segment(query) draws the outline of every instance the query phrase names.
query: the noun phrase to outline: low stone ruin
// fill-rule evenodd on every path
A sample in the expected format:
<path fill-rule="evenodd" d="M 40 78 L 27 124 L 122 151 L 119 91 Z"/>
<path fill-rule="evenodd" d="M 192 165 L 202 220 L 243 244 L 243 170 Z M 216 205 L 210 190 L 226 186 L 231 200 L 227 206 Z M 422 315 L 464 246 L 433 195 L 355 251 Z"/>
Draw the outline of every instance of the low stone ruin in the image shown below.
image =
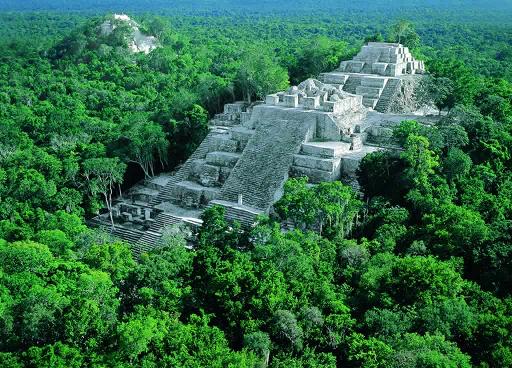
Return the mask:
<path fill-rule="evenodd" d="M 142 53 L 148 54 L 159 46 L 159 43 L 156 37 L 143 34 L 140 30 L 138 23 L 125 14 L 114 14 L 111 19 L 107 19 L 99 26 L 100 34 L 103 36 L 109 36 L 118 26 L 118 24 L 123 23 L 127 24 L 132 29 L 131 35 L 127 38 L 128 47 L 132 52 L 137 53 L 144 52 Z"/>
<path fill-rule="evenodd" d="M 338 70 L 320 75 L 320 80 L 309 79 L 284 91 L 266 96 L 265 101 L 250 105 L 240 102 L 225 105 L 223 113 L 216 115 L 210 122 L 210 131 L 198 148 L 176 172 L 162 175 L 138 184 L 115 203 L 114 214 L 116 225 L 112 230 L 115 235 L 132 243 L 135 254 L 144 252 L 158 245 L 167 226 L 184 222 L 193 228 L 201 225 L 200 215 L 205 208 L 214 205 L 224 206 L 227 220 L 235 220 L 248 228 L 254 223 L 258 215 L 270 213 L 275 202 L 281 197 L 285 181 L 290 177 L 307 176 L 310 183 L 341 180 L 357 189 L 356 171 L 360 161 L 367 153 L 389 148 L 391 127 L 403 120 L 415 119 L 429 123 L 436 118 L 424 116 L 387 113 L 389 107 L 401 99 L 401 86 L 404 78 L 416 80 L 424 70 L 423 63 L 414 60 L 406 48 L 398 44 L 370 43 L 351 61 L 342 63 Z M 109 220 L 106 214 L 92 220 L 91 225 L 108 227 Z"/>

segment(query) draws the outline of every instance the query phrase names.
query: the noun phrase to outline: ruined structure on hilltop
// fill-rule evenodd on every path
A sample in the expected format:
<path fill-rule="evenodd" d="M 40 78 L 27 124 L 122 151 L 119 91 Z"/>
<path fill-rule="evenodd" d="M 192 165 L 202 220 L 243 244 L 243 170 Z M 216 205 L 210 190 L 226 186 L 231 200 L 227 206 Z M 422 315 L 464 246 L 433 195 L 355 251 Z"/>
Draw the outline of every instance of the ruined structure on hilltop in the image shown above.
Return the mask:
<path fill-rule="evenodd" d="M 110 35 L 120 26 L 126 26 L 130 30 L 129 34 L 125 36 L 126 41 L 128 45 L 128 49 L 135 53 L 143 52 L 143 53 L 147 54 L 159 47 L 159 43 L 156 37 L 143 34 L 140 29 L 140 25 L 125 14 L 114 14 L 113 16 L 103 22 L 99 27 L 100 34 L 105 37 Z"/>
<path fill-rule="evenodd" d="M 241 102 L 226 105 L 223 114 L 217 114 L 211 122 L 210 132 L 189 159 L 173 174 L 164 174 L 136 186 L 130 190 L 125 199 L 119 199 L 113 210 L 117 225 L 113 230 L 114 234 L 132 243 L 137 254 L 156 246 L 166 226 L 183 222 L 193 226 L 201 225 L 200 214 L 204 208 L 214 205 L 224 206 L 228 220 L 236 220 L 249 227 L 258 215 L 269 213 L 274 203 L 281 197 L 284 183 L 291 176 L 308 176 L 311 183 L 342 180 L 356 187 L 355 172 L 363 155 L 383 148 L 379 144 L 390 137 L 391 126 L 407 119 L 428 120 L 426 116 L 403 114 L 415 108 L 401 102 L 409 99 L 407 86 L 414 86 L 424 69 L 423 62 L 414 60 L 407 48 L 397 44 L 370 42 L 352 61 L 343 61 L 338 70 L 320 75 L 320 80 L 310 79 L 286 91 L 267 96 L 265 102 L 249 106 Z M 108 224 L 107 217 L 99 216 L 93 220 L 94 225 Z M 388 111 L 403 112 L 393 115 Z"/>

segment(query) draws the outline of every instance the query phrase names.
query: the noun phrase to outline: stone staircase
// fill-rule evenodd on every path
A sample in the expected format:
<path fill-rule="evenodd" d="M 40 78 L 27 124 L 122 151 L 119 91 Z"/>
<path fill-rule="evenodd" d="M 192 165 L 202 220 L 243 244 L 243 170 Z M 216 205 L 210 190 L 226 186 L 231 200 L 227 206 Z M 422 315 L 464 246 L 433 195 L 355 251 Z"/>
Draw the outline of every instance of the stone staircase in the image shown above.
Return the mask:
<path fill-rule="evenodd" d="M 225 211 L 225 218 L 229 221 L 234 222 L 238 222 L 245 228 L 249 228 L 253 226 L 258 216 L 264 214 L 264 211 L 254 208 L 238 204 L 238 203 L 220 200 L 215 200 L 210 202 L 209 207 L 216 205 L 224 207 Z"/>
<path fill-rule="evenodd" d="M 217 136 L 218 132 L 212 129 L 194 152 L 180 168 L 173 177 L 171 177 L 165 186 L 156 197 L 153 198 L 149 204 L 152 206 L 155 206 L 163 202 L 171 201 L 173 199 L 173 195 L 176 184 L 185 180 L 190 176 L 190 172 L 194 161 L 198 159 L 204 158 L 209 151 L 213 137 Z"/>
<path fill-rule="evenodd" d="M 133 249 L 136 255 L 138 256 L 142 253 L 150 251 L 156 247 L 161 240 L 162 234 L 166 227 L 183 223 L 183 220 L 180 218 L 164 212 L 157 215 L 154 222 L 148 230 L 134 243 Z"/>
<path fill-rule="evenodd" d="M 372 64 L 367 62 L 366 61 L 361 71 L 361 73 L 365 74 L 369 74 L 372 73 Z"/>
<path fill-rule="evenodd" d="M 156 233 L 148 229 L 144 234 L 137 242 L 133 243 L 132 250 L 135 256 L 138 257 L 143 253 L 149 252 L 157 247 L 163 234 L 159 233 Z"/>
<path fill-rule="evenodd" d="M 397 92 L 400 87 L 400 79 L 394 78 L 390 78 L 387 83 L 374 109 L 379 112 L 384 113 L 389 112 L 393 99 Z"/>
<path fill-rule="evenodd" d="M 364 76 L 351 74 L 344 85 L 343 90 L 349 93 L 356 94 L 356 88 L 361 85 L 361 81 L 363 77 Z"/>
<path fill-rule="evenodd" d="M 237 163 L 241 156 L 240 152 L 252 135 L 241 134 L 246 128 L 237 126 L 213 137 L 209 143 L 209 149 L 203 158 L 199 158 L 192 161 L 188 176 L 173 186 L 171 196 L 171 201 L 184 208 L 201 208 L 207 206 L 210 201 L 217 199 L 220 195 L 220 189 L 229 177 L 233 168 Z"/>
<path fill-rule="evenodd" d="M 337 72 L 332 72 L 328 73 L 323 73 L 319 76 L 319 80 L 323 82 L 323 83 L 330 84 L 337 86 L 341 85 L 345 85 L 349 77 L 349 75 L 345 73 Z"/>
<path fill-rule="evenodd" d="M 135 244 L 145 233 L 145 232 L 140 230 L 134 229 L 129 229 L 124 227 L 118 226 L 116 226 L 116 227 L 110 230 L 110 234 L 127 242 L 131 244 Z"/>
<path fill-rule="evenodd" d="M 219 199 L 228 202 L 237 203 L 241 193 L 243 197 L 243 205 L 255 208 L 266 212 L 278 197 L 278 192 L 288 177 L 289 168 L 293 162 L 293 155 L 299 152 L 302 143 L 306 141 L 309 133 L 314 127 L 312 122 L 303 122 L 291 120 L 264 120 L 259 122 L 255 130 L 254 135 L 248 142 L 241 156 L 221 190 Z"/>

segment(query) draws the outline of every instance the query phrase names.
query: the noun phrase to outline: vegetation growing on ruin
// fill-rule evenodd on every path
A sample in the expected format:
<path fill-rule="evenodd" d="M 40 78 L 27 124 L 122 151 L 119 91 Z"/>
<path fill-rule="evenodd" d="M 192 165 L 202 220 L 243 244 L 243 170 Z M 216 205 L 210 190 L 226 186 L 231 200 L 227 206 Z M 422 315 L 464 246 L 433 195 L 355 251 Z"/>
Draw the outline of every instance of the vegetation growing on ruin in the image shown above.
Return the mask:
<path fill-rule="evenodd" d="M 94 28 L 104 19 L 62 14 L 0 14 L 2 53 L 0 57 L 0 366 L 5 367 L 410 367 L 512 367 L 512 70 L 511 33 L 506 24 L 489 25 L 478 17 L 463 23 L 450 7 L 434 26 L 417 20 L 403 34 L 416 43 L 413 52 L 426 58 L 436 92 L 436 105 L 446 114 L 437 125 L 428 127 L 407 120 L 394 129 L 393 137 L 404 150 L 369 154 L 357 172 L 364 196 L 360 200 L 350 188 L 338 183 L 309 187 L 304 180 L 289 180 L 273 219 L 264 218 L 250 231 L 225 222 L 220 208 L 206 210 L 196 246 L 190 251 L 180 230 L 171 233 L 158 250 L 133 260 L 129 246 L 85 226 L 83 220 L 104 207 L 111 195 L 147 175 L 172 169 L 192 152 L 207 132 L 207 120 L 225 102 L 249 96 L 253 98 L 335 67 L 341 59 L 349 57 L 365 38 L 397 36 L 388 19 L 377 26 L 362 15 L 349 21 L 328 16 L 316 19 L 299 13 L 287 18 L 278 14 L 248 18 L 210 13 L 199 16 L 140 16 L 143 29 L 160 40 L 162 47 L 147 55 L 129 53 L 121 31 L 119 37 L 100 38 Z M 295 225 L 295 231 L 282 232 L 279 220 Z"/>

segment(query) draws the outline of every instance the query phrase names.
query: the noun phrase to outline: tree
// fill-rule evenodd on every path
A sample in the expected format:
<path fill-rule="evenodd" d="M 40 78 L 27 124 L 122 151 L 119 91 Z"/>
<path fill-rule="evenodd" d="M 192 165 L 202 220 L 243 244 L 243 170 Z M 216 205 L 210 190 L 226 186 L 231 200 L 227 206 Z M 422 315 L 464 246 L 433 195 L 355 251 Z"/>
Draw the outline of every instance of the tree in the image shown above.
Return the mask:
<path fill-rule="evenodd" d="M 407 189 L 406 181 L 403 174 L 407 164 L 403 158 L 396 152 L 390 151 L 377 151 L 368 154 L 363 158 L 356 172 L 359 183 L 366 198 L 370 199 L 377 196 L 382 196 L 389 199 L 393 203 L 401 203 L 406 193 Z"/>
<path fill-rule="evenodd" d="M 85 160 L 83 164 L 83 174 L 86 180 L 90 194 L 94 197 L 100 194 L 102 195 L 110 217 L 112 227 L 114 227 L 114 222 L 112 214 L 112 197 L 115 184 L 118 184 L 122 183 L 125 170 L 127 165 L 123 163 L 117 158 L 93 158 Z"/>
<path fill-rule="evenodd" d="M 432 89 L 440 88 L 443 93 L 439 94 L 439 106 L 446 107 L 450 109 L 459 104 L 469 106 L 473 104 L 475 97 L 479 90 L 481 81 L 476 76 L 473 70 L 460 60 L 453 57 L 439 59 L 435 58 L 429 65 L 429 71 L 434 78 Z M 439 92 L 433 91 L 434 96 Z M 451 80 L 448 83 L 447 79 Z"/>
<path fill-rule="evenodd" d="M 455 147 L 450 149 L 447 155 L 442 164 L 444 173 L 449 181 L 453 181 L 455 179 L 459 179 L 469 174 L 472 165 L 471 158 L 465 153 L 460 149 Z"/>
<path fill-rule="evenodd" d="M 450 110 L 454 107 L 456 102 L 454 92 L 455 87 L 454 82 L 450 79 L 446 77 L 429 77 L 427 80 L 427 91 L 428 95 L 432 101 L 439 111 L 439 116 L 441 113 L 446 108 Z"/>
<path fill-rule="evenodd" d="M 439 164 L 437 156 L 429 149 L 429 143 L 428 139 L 422 136 L 412 134 L 407 137 L 405 145 L 405 150 L 400 156 L 408 163 L 409 167 L 405 173 L 406 177 L 418 188 L 424 189 L 430 187 L 429 178 L 434 172 L 434 170 Z"/>
<path fill-rule="evenodd" d="M 348 360 L 363 368 L 382 368 L 389 367 L 392 360 L 393 349 L 386 343 L 374 337 L 366 338 L 361 334 L 355 333 L 350 336 Z"/>
<path fill-rule="evenodd" d="M 288 88 L 288 75 L 287 71 L 276 63 L 272 55 L 264 51 L 255 49 L 246 50 L 241 59 L 240 65 L 235 78 L 235 83 L 244 97 L 244 99 L 250 103 L 255 95 L 258 98 L 263 99 L 267 94 Z"/>
<path fill-rule="evenodd" d="M 273 319 L 273 328 L 272 326 L 273 333 L 276 339 L 282 343 L 285 347 L 289 347 L 293 349 L 298 351 L 302 350 L 303 338 L 303 333 L 302 329 L 298 324 L 295 315 L 291 312 L 287 310 L 279 310 L 275 312 Z"/>
<path fill-rule="evenodd" d="M 381 32 L 375 32 L 374 34 L 369 36 L 365 37 L 364 41 L 365 43 L 372 42 L 384 42 L 384 38 Z"/>
<path fill-rule="evenodd" d="M 307 186 L 307 178 L 301 178 L 297 179 L 290 179 L 285 185 L 283 197 L 274 205 L 277 212 L 283 219 L 287 219 L 292 221 L 302 229 L 307 229 L 312 230 L 318 228 L 319 232 L 330 238 L 337 236 L 343 237 L 349 233 L 355 220 L 361 204 L 356 198 L 351 188 L 342 184 L 341 182 L 322 183 L 312 188 Z"/>
<path fill-rule="evenodd" d="M 425 367 L 425 368 L 446 367 L 468 368 L 472 367 L 470 357 L 460 351 L 456 344 L 445 339 L 445 336 L 435 335 L 429 335 L 421 336 L 417 334 L 406 334 L 397 341 L 396 352 L 392 358 L 395 363 L 391 367 L 401 367 L 400 362 L 407 362 L 408 366 Z"/>
<path fill-rule="evenodd" d="M 132 252 L 129 246 L 125 244 L 114 242 L 116 243 L 96 244 L 92 244 L 85 252 L 82 257 L 82 261 L 90 266 L 90 267 L 107 273 L 111 276 L 112 280 L 118 284 L 127 279 L 130 274 L 135 268 L 135 262 L 133 258 Z"/>
<path fill-rule="evenodd" d="M 391 27 L 389 31 L 389 38 L 391 42 L 396 42 L 400 43 L 409 48 L 413 49 L 419 46 L 420 39 L 414 28 L 414 26 L 411 22 L 404 20 L 400 20 Z"/>
<path fill-rule="evenodd" d="M 323 72 L 330 71 L 336 68 L 341 60 L 343 60 L 347 52 L 347 43 L 339 41 L 334 41 L 324 36 L 320 36 L 313 39 L 301 47 L 297 52 L 296 61 L 294 66 L 290 68 L 290 72 L 293 84 L 298 84 L 308 78 L 317 78 Z"/>
<path fill-rule="evenodd" d="M 261 360 L 261 367 L 265 367 L 268 366 L 270 357 L 271 341 L 269 337 L 266 333 L 259 331 L 251 333 L 244 336 L 244 346 L 255 353 Z"/>
<path fill-rule="evenodd" d="M 137 114 L 131 117 L 128 124 L 129 128 L 126 132 L 125 135 L 129 142 L 126 147 L 126 152 L 129 162 L 133 162 L 139 165 L 143 171 L 146 178 L 154 177 L 155 169 L 155 162 L 158 158 L 162 167 L 167 160 L 167 152 L 169 143 L 165 134 L 161 126 L 155 123 L 147 121 L 143 116 Z"/>

